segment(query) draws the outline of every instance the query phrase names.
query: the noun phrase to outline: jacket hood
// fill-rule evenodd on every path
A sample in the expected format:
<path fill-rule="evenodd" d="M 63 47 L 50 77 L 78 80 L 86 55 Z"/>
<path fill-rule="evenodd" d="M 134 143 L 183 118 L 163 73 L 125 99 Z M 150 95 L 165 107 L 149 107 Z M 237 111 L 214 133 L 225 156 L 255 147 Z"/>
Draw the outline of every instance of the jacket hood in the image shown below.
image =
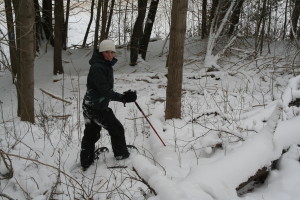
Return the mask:
<path fill-rule="evenodd" d="M 114 60 L 110 61 L 105 60 L 102 54 L 103 53 L 100 53 L 98 49 L 96 50 L 95 50 L 90 60 L 89 59 L 89 64 L 92 65 L 96 63 L 106 63 L 112 66 L 116 64 L 117 60 L 118 59 L 114 58 L 112 59 Z"/>

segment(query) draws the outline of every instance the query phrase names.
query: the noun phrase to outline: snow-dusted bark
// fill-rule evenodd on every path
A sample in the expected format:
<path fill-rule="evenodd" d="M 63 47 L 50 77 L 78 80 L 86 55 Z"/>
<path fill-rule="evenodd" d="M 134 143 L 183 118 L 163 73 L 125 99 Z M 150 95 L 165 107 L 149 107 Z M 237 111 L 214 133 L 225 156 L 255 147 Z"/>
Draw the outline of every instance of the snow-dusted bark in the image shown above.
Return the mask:
<path fill-rule="evenodd" d="M 207 67 L 214 67 L 218 68 L 219 67 L 217 63 L 217 62 L 221 55 L 230 45 L 226 45 L 223 50 L 218 53 L 215 55 L 213 55 L 213 50 L 216 44 L 217 39 L 219 38 L 221 34 L 224 29 L 224 27 L 229 18 L 230 14 L 231 15 L 233 8 L 235 4 L 235 1 L 232 1 L 230 6 L 227 11 L 220 25 L 218 27 L 216 21 L 216 20 L 218 17 L 218 15 L 215 16 L 212 22 L 212 24 L 210 28 L 210 31 L 207 46 L 206 54 L 204 62 L 204 66 Z M 233 40 L 234 42 L 235 37 L 232 37 L 228 44 L 232 44 Z"/>

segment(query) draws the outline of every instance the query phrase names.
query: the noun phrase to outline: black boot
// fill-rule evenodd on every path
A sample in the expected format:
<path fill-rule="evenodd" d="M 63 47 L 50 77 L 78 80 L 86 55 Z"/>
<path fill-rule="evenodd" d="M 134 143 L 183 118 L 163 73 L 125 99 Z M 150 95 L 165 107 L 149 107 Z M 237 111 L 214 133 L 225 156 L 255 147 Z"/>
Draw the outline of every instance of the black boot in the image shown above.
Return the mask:
<path fill-rule="evenodd" d="M 95 156 L 94 151 L 94 149 L 81 149 L 80 155 L 80 159 L 81 165 L 84 169 L 86 169 L 91 165 L 93 164 Z"/>

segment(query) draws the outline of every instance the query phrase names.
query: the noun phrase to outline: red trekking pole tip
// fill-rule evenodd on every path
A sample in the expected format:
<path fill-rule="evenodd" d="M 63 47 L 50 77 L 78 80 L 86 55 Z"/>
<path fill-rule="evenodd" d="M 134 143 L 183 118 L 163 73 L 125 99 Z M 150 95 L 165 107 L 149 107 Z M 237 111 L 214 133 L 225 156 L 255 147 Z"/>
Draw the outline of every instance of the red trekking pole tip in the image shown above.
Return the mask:
<path fill-rule="evenodd" d="M 135 102 L 135 104 L 144 117 L 151 127 L 158 137 L 164 146 L 166 146 L 166 145 L 155 129 L 145 114 L 142 110 L 140 106 L 139 106 L 137 102 Z"/>

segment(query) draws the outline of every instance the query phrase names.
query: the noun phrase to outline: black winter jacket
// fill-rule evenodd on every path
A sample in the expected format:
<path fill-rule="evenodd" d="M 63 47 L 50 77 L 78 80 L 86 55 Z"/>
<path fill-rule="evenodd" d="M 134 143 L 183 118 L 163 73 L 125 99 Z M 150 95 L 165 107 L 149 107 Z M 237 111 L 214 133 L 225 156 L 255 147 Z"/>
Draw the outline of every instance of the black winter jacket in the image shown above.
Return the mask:
<path fill-rule="evenodd" d="M 89 62 L 91 66 L 88 74 L 87 81 L 87 90 L 83 101 L 83 105 L 91 109 L 96 110 L 103 110 L 107 108 L 110 100 L 114 101 L 118 101 L 122 102 L 122 94 L 113 91 L 114 83 L 113 69 L 112 66 L 118 61 L 115 58 L 111 61 L 105 60 L 102 54 L 97 49 L 93 54 Z"/>

